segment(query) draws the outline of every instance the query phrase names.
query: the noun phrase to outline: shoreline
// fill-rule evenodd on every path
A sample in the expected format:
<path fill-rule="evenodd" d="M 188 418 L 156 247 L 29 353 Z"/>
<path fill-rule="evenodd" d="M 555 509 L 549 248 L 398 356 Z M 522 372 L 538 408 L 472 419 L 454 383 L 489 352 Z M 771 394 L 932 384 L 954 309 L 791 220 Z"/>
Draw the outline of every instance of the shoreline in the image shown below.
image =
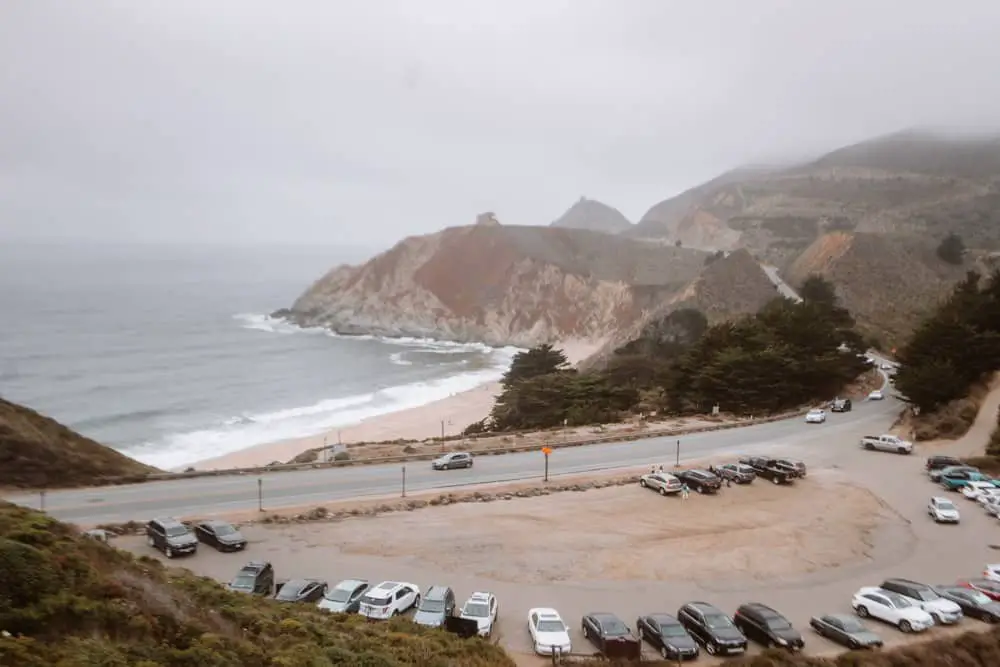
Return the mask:
<path fill-rule="evenodd" d="M 277 461 L 284 463 L 309 450 L 327 447 L 333 452 L 358 443 L 371 443 L 398 440 L 423 440 L 458 435 L 469 425 L 488 416 L 501 389 L 499 380 L 482 384 L 474 388 L 424 405 L 372 417 L 313 435 L 260 444 L 217 457 L 205 458 L 181 469 L 209 470 L 264 466 Z M 605 341 L 566 340 L 558 342 L 554 347 L 563 351 L 571 365 L 575 365 L 600 349 Z"/>

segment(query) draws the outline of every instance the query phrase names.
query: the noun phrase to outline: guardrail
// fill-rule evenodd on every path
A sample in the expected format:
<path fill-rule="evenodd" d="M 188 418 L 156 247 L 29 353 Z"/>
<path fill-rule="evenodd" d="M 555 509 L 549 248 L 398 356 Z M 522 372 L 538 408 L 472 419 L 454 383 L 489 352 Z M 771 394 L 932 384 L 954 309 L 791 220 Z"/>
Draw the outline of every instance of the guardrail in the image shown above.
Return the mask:
<path fill-rule="evenodd" d="M 107 479 L 108 484 L 124 484 L 235 475 L 260 475 L 266 473 L 299 471 L 304 470 L 432 460 L 441 456 L 440 452 L 424 453 L 322 462 L 296 463 L 226 469 L 183 472 L 155 473 L 142 476 L 132 476 Z M 678 427 L 653 431 L 621 433 L 563 442 L 547 442 L 544 446 L 554 449 L 560 449 L 587 445 L 641 440 L 659 437 L 667 437 L 738 428 L 784 420 L 804 415 L 807 411 L 803 409 L 761 418 L 718 424 L 690 427 Z M 463 450 L 477 456 L 489 456 L 540 450 L 542 443 L 532 443 L 512 447 L 473 449 Z"/>

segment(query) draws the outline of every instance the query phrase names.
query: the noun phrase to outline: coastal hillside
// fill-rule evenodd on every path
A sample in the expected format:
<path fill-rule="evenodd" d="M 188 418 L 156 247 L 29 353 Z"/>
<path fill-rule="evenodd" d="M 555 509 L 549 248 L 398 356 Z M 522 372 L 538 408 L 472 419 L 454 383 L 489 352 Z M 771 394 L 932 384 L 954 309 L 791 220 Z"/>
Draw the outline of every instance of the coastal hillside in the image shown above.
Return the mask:
<path fill-rule="evenodd" d="M 581 369 L 603 368 L 616 349 L 647 334 L 651 327 L 655 327 L 672 313 L 687 309 L 692 309 L 704 315 L 708 323 L 713 325 L 735 317 L 756 313 L 765 305 L 780 295 L 775 286 L 755 259 L 746 250 L 742 249 L 730 253 L 720 252 L 710 257 L 708 264 L 700 274 L 682 289 L 646 310 L 629 326 L 622 327 L 605 343 L 599 351 L 581 363 Z"/>
<path fill-rule="evenodd" d="M 915 237 L 859 232 L 832 232 L 819 237 L 795 260 L 785 273 L 785 277 L 790 284 L 799 285 L 811 275 L 822 275 L 834 285 L 841 303 L 853 314 L 862 332 L 875 338 L 888 349 L 904 342 L 919 321 L 926 317 L 950 291 L 955 282 L 964 276 L 968 267 L 946 263 L 936 254 L 936 244 Z"/>
<path fill-rule="evenodd" d="M 481 639 L 464 640 L 439 630 L 425 629 L 401 618 L 373 625 L 358 615 L 330 614 L 313 605 L 287 604 L 227 591 L 216 582 L 181 569 L 171 570 L 151 558 L 141 559 L 79 534 L 74 528 L 35 511 L 0 502 L 0 629 L 0 664 L 21 667 L 48 667 L 56 665 L 155 666 L 203 665 L 217 667 L 249 667 L 315 665 L 453 665 L 457 667 L 514 667 L 513 661 L 499 648 Z"/>
<path fill-rule="evenodd" d="M 588 230 L 613 234 L 625 232 L 634 225 L 618 210 L 601 202 L 582 197 L 561 216 L 549 225 L 553 227 Z"/>
<path fill-rule="evenodd" d="M 808 163 L 788 168 L 739 169 L 653 206 L 627 234 L 634 237 L 655 238 L 706 249 L 747 248 L 783 269 L 821 235 L 837 231 L 901 234 L 936 242 L 951 232 L 960 235 L 969 248 L 1000 249 L 1000 138 L 958 138 L 913 131 L 882 137 L 837 150 Z"/>
<path fill-rule="evenodd" d="M 701 251 L 639 241 L 587 230 L 500 225 L 493 216 L 481 217 L 478 225 L 449 228 L 434 234 L 407 238 L 361 266 L 338 266 L 310 287 L 290 308 L 274 313 L 303 326 L 322 326 L 343 334 L 408 336 L 526 346 L 568 339 L 599 341 L 636 319 L 644 310 L 682 288 L 699 274 L 710 255 Z"/>
<path fill-rule="evenodd" d="M 124 477 L 139 477 L 149 473 L 160 472 L 79 434 L 56 421 L 25 407 L 0 398 L 0 487 L 17 488 L 52 488 L 99 485 Z"/>

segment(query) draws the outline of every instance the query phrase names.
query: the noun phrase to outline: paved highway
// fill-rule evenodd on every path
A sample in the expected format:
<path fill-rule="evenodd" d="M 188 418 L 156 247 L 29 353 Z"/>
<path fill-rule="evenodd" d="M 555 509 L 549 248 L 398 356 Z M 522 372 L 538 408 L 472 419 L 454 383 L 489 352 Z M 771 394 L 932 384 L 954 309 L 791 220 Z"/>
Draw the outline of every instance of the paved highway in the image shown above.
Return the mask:
<path fill-rule="evenodd" d="M 44 497 L 44 510 L 59 519 L 84 525 L 147 519 L 159 515 L 184 517 L 258 510 L 258 478 L 265 510 L 314 505 L 334 500 L 400 495 L 404 465 L 388 464 L 264 474 L 260 476 L 220 476 L 76 490 L 50 491 Z M 840 433 L 854 446 L 859 428 L 877 435 L 888 428 L 900 408 L 897 400 L 890 398 L 880 402 L 858 402 L 851 413 L 830 414 L 827 424 L 806 426 L 801 418 L 734 429 L 680 436 L 679 462 L 720 455 L 766 452 L 770 449 L 791 454 L 802 448 L 801 457 L 811 459 L 810 444 Z M 550 477 L 593 471 L 651 465 L 673 465 L 677 459 L 677 438 L 660 437 L 630 442 L 591 445 L 554 450 L 549 462 Z M 429 462 L 413 462 L 405 465 L 406 489 L 410 492 L 484 483 L 541 479 L 545 460 L 539 451 L 477 458 L 473 469 L 454 471 L 432 471 Z M 9 501 L 39 509 L 42 499 L 38 493 L 6 496 Z"/>

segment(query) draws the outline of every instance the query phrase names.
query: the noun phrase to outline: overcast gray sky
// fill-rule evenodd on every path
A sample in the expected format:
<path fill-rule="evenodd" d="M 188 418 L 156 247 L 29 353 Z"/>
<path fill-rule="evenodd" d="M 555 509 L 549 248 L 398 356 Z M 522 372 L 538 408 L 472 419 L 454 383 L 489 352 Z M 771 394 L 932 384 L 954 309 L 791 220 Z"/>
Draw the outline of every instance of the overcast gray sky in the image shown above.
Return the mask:
<path fill-rule="evenodd" d="M 479 211 L 494 210 L 503 223 L 547 224 L 582 195 L 602 200 L 636 220 L 656 202 L 741 163 L 802 155 L 915 125 L 982 125 L 1000 118 L 1000 2 L 996 0 L 606 0 L 354 0 L 265 2 L 253 0 L 95 0 L 89 1 L 7 0 L 0 5 L 0 236 L 75 239 L 241 241 L 388 245 L 404 235 L 472 222 Z"/>

